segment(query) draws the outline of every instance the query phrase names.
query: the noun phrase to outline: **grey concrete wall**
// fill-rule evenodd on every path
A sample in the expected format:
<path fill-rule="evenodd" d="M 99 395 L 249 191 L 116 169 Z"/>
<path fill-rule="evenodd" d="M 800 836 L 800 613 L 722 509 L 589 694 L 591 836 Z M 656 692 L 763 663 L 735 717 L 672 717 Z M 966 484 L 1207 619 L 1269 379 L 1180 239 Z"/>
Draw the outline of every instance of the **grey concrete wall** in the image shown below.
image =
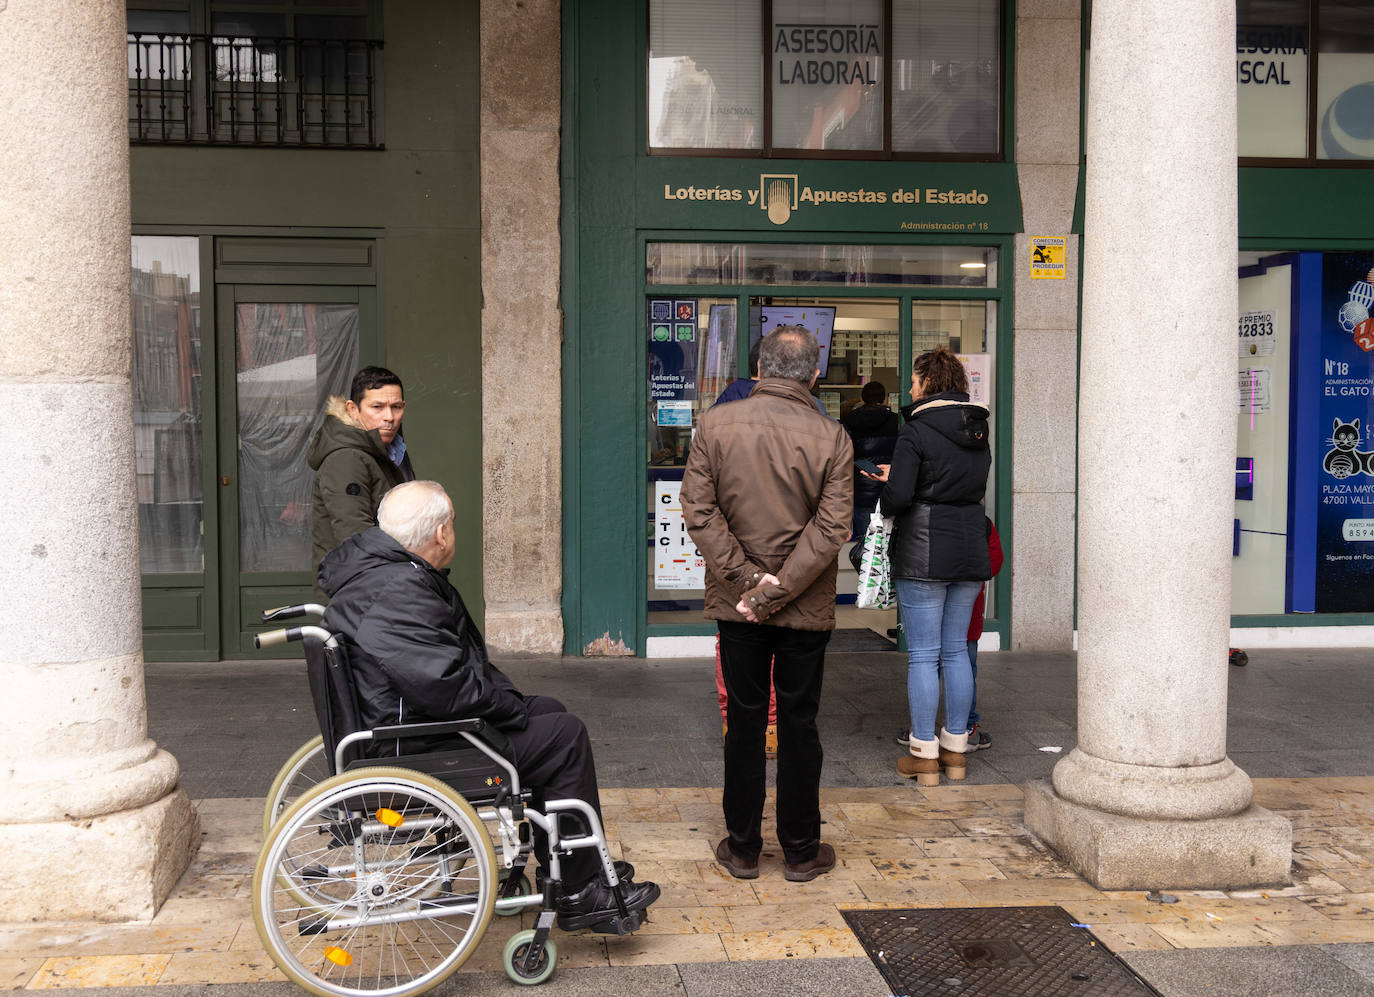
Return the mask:
<path fill-rule="evenodd" d="M 561 370 L 559 129 L 561 116 L 561 24 L 559 0 L 485 0 L 481 5 L 481 156 L 482 252 L 483 512 L 486 638 L 492 650 L 519 653 L 559 653 L 563 640 L 561 609 Z"/>
<path fill-rule="evenodd" d="M 1065 650 L 1072 642 L 1074 595 L 1078 273 L 1078 241 L 1070 235 L 1079 164 L 1081 7 L 1079 0 L 1026 0 L 1016 6 L 1015 155 L 1020 181 L 1025 231 L 1015 238 L 1014 258 L 1006 270 L 1014 276 L 1013 343 L 1012 521 L 1013 525 L 1011 648 L 1021 650 Z M 1032 236 L 1069 236 L 1065 280 L 1029 279 Z"/>

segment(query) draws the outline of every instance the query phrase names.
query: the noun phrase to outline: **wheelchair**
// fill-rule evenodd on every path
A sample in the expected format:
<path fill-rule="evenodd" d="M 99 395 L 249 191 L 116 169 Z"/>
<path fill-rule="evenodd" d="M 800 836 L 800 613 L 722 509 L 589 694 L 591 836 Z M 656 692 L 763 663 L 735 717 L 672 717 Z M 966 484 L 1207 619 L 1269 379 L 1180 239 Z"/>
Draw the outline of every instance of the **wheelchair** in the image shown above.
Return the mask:
<path fill-rule="evenodd" d="M 556 969 L 557 949 L 550 935 L 561 890 L 560 854 L 595 847 L 619 909 L 591 929 L 606 934 L 628 935 L 648 920 L 647 909 L 628 910 L 597 812 L 581 799 L 545 800 L 541 813 L 510 759 L 505 735 L 481 719 L 362 728 L 346 643 L 323 627 L 308 624 L 257 634 L 258 648 L 297 640 L 303 644 L 311 693 L 321 732 L 289 758 L 274 782 L 264 814 L 265 836 L 252 881 L 254 923 L 265 949 L 287 978 L 320 997 L 400 997 L 422 993 L 449 978 L 475 951 L 494 916 L 538 910 L 534 928 L 515 932 L 503 949 L 503 967 L 514 983 L 539 984 Z M 403 751 L 412 738 L 449 737 L 460 746 L 380 758 L 363 755 L 364 745 L 394 740 Z M 539 892 L 532 890 L 525 868 L 532 854 L 532 824 L 548 836 L 548 873 Z M 263 613 L 265 622 L 322 614 L 323 607 L 306 603 Z M 562 818 L 576 816 L 565 833 Z"/>

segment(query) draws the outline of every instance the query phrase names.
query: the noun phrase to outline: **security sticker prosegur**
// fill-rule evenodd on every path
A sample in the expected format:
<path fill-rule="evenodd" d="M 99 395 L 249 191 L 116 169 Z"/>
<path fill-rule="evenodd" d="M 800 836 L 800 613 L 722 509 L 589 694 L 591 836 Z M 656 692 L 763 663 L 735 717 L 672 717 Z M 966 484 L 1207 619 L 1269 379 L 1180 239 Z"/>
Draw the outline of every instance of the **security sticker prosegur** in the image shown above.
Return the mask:
<path fill-rule="evenodd" d="M 1031 237 L 1031 260 L 1030 277 L 1037 279 L 1066 279 L 1066 237 Z"/>

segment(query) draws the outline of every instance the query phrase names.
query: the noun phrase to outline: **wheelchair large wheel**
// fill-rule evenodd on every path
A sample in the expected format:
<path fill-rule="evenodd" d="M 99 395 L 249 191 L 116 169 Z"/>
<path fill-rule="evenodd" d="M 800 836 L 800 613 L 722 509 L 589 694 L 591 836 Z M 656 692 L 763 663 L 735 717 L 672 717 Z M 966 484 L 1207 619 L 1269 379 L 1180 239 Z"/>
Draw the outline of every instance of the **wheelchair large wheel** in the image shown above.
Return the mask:
<path fill-rule="evenodd" d="M 269 789 L 263 816 L 263 835 L 265 840 L 272 827 L 296 799 L 330 775 L 329 761 L 325 755 L 322 735 L 316 735 L 301 746 L 286 762 L 279 771 Z"/>
<path fill-rule="evenodd" d="M 287 977 L 320 997 L 396 997 L 421 993 L 446 979 L 471 955 L 492 918 L 496 878 L 492 843 L 474 809 L 455 791 L 432 777 L 404 769 L 377 768 L 352 771 L 330 778 L 302 796 L 276 823 L 259 857 L 253 880 L 253 918 L 264 947 Z"/>

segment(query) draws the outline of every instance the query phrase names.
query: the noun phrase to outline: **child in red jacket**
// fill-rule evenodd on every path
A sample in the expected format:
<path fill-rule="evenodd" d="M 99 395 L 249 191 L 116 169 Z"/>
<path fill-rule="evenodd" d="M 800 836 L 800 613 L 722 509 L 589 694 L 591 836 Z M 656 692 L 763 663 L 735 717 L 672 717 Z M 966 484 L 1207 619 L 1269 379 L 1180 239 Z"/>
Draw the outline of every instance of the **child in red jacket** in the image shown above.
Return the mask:
<path fill-rule="evenodd" d="M 968 752 L 990 747 L 991 738 L 979 728 L 979 715 L 976 708 L 976 686 L 978 641 L 983 632 L 986 596 L 986 585 L 983 586 L 973 607 L 967 638 L 968 655 L 974 678 L 974 694 L 968 718 Z M 1004 557 L 998 533 L 992 521 L 989 517 L 987 521 L 989 551 L 992 574 L 994 578 L 1003 565 Z"/>

